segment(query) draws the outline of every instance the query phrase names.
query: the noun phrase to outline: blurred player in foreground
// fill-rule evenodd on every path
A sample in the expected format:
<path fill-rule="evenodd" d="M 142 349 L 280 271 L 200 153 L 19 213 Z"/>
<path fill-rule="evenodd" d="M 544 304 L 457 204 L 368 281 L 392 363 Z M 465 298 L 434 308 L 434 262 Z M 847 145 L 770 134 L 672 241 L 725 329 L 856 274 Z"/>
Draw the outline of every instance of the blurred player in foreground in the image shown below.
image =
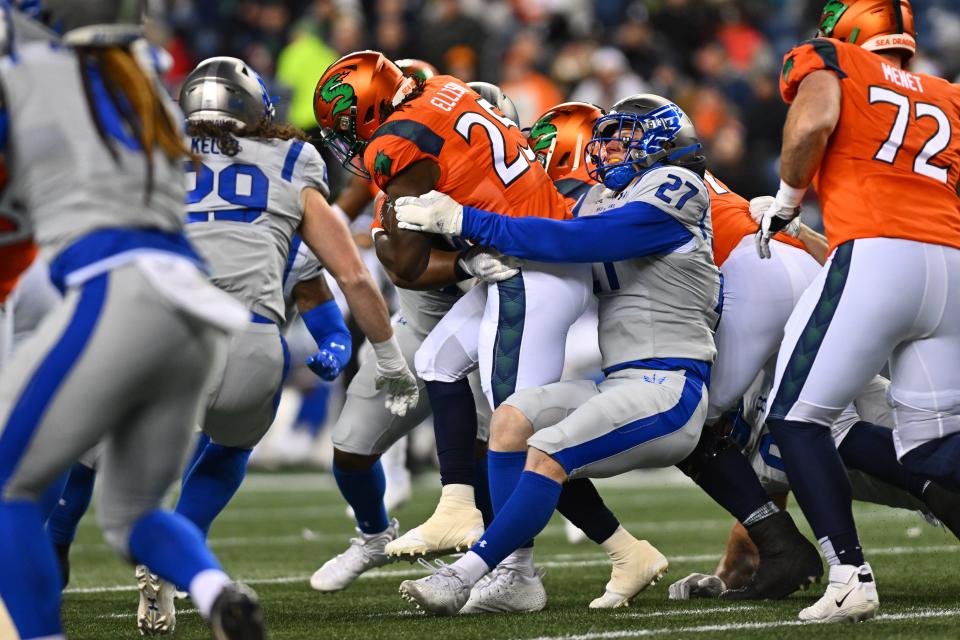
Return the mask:
<path fill-rule="evenodd" d="M 198 414 L 206 377 L 229 332 L 241 328 L 249 316 L 243 307 L 208 283 L 201 262 L 183 234 L 183 162 L 187 158 L 176 108 L 131 52 L 131 44 L 141 35 L 140 17 L 122 2 L 51 1 L 43 4 L 47 16 L 65 31 L 62 48 L 39 42 L 24 44 L 0 63 L 8 136 L 3 142 L 11 159 L 11 183 L 34 223 L 37 242 L 51 266 L 51 278 L 66 296 L 0 374 L 0 566 L 0 592 L 22 638 L 63 638 L 59 617 L 60 581 L 50 543 L 43 534 L 37 499 L 84 451 L 103 439 L 102 475 L 98 514 L 107 542 L 123 557 L 152 565 L 162 577 L 185 585 L 216 638 L 263 638 L 266 632 L 254 593 L 229 579 L 190 520 L 159 508 L 163 495 L 179 470 Z M 42 147 L 34 144 L 38 137 L 55 142 Z"/>

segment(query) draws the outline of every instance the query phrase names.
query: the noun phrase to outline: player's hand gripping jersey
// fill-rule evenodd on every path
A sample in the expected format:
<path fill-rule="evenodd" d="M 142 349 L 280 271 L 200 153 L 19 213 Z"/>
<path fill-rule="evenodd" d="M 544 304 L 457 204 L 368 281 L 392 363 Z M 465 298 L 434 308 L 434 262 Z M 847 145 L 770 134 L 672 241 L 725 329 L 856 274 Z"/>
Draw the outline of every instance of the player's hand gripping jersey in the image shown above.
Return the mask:
<path fill-rule="evenodd" d="M 840 118 L 828 144 L 814 184 L 822 207 L 824 224 L 831 250 L 848 240 L 869 237 L 892 237 L 960 248 L 960 87 L 939 78 L 898 69 L 879 56 L 856 45 L 828 39 L 813 39 L 787 53 L 779 85 L 785 102 L 792 102 L 803 79 L 817 70 L 830 70 L 840 79 L 842 91 Z"/>
<path fill-rule="evenodd" d="M 431 158 L 439 166 L 440 174 L 435 190 L 445 193 L 459 202 L 512 216 L 537 216 L 561 219 L 570 216 L 564 199 L 554 188 L 527 145 L 518 127 L 462 82 L 450 76 L 437 76 L 426 81 L 421 95 L 401 106 L 375 131 L 364 152 L 364 163 L 375 184 L 382 189 L 397 175 L 418 161 Z"/>
<path fill-rule="evenodd" d="M 739 195 L 729 190 L 727 186 L 707 171 L 704 178 L 710 194 L 711 217 L 713 224 L 713 244 L 714 262 L 718 267 L 722 266 L 730 254 L 745 237 L 755 235 L 760 226 L 750 217 L 749 202 Z M 774 239 L 804 250 L 803 242 L 784 233 L 778 233 Z"/>
<path fill-rule="evenodd" d="M 234 156 L 222 155 L 211 138 L 192 138 L 192 150 L 201 156 L 202 163 L 196 168 L 187 162 L 189 192 L 187 196 L 187 231 L 189 238 L 208 263 L 212 280 L 217 287 L 233 295 L 252 311 L 280 324 L 285 319 L 284 284 L 291 261 L 291 245 L 302 220 L 301 191 L 307 187 L 315 188 L 326 196 L 328 192 L 326 167 L 313 145 L 298 140 L 240 138 L 241 150 Z"/>

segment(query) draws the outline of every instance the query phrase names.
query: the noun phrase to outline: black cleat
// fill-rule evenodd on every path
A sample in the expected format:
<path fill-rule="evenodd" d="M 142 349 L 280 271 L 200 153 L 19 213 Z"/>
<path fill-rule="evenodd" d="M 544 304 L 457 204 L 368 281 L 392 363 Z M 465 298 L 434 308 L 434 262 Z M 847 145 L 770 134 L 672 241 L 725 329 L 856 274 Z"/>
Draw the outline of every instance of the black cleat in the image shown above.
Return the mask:
<path fill-rule="evenodd" d="M 922 499 L 929 508 L 932 515 L 936 518 L 960 540 L 960 494 L 948 490 L 931 480 L 924 489 Z"/>
<path fill-rule="evenodd" d="M 246 585 L 234 582 L 227 585 L 214 602 L 208 623 L 214 640 L 266 640 L 267 634 L 262 612 L 255 592 Z"/>
<path fill-rule="evenodd" d="M 740 588 L 722 592 L 719 598 L 729 600 L 752 600 L 781 599 L 800 589 L 804 589 L 813 581 L 819 581 L 824 572 L 819 550 L 801 534 L 789 514 L 781 511 L 746 529 L 759 551 L 759 565 L 757 571 L 746 585 Z"/>
<path fill-rule="evenodd" d="M 70 544 L 54 544 L 54 548 L 58 563 L 61 577 L 61 589 L 65 589 L 69 582 L 70 576 L 70 564 L 69 560 Z"/>

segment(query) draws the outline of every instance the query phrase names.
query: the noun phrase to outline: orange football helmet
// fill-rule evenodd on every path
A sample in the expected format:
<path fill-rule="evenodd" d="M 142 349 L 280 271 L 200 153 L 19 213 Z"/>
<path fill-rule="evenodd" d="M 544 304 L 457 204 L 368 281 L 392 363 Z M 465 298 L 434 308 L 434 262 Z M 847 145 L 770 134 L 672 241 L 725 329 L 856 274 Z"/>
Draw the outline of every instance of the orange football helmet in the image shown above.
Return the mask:
<path fill-rule="evenodd" d="M 603 114 L 603 110 L 592 104 L 580 102 L 569 102 L 555 106 L 539 117 L 529 130 L 528 143 L 552 180 L 557 180 L 574 171 L 585 161 L 584 150 L 591 138 L 594 124 Z"/>
<path fill-rule="evenodd" d="M 915 29 L 912 9 L 909 0 L 830 0 L 823 8 L 818 28 L 818 37 L 831 38 L 857 45 L 871 51 L 883 51 L 898 50 L 904 53 L 907 60 L 916 53 Z"/>
<path fill-rule="evenodd" d="M 347 54 L 329 66 L 317 83 L 314 96 L 314 109 L 315 117 L 322 131 L 323 140 L 342 161 L 344 166 L 355 173 L 366 174 L 354 159 L 361 155 L 366 144 L 378 127 L 414 86 L 414 80 L 405 77 L 399 67 L 379 52 L 366 50 Z"/>
<path fill-rule="evenodd" d="M 402 71 L 405 75 L 414 77 L 420 80 L 426 80 L 440 74 L 439 71 L 432 64 L 420 59 L 405 58 L 394 61 L 395 63 Z"/>

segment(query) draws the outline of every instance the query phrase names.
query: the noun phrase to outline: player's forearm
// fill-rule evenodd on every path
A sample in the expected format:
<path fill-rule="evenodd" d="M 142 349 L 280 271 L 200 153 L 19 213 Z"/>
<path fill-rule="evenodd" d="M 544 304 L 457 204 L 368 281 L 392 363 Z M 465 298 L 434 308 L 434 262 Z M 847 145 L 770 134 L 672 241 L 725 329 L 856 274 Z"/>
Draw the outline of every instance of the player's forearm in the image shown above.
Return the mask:
<path fill-rule="evenodd" d="M 781 155 L 781 179 L 793 188 L 802 188 L 809 186 L 821 163 L 830 137 L 838 123 L 841 97 L 839 81 L 833 73 L 819 70 L 804 79 L 788 114 L 784 130 L 784 138 Z"/>
<path fill-rule="evenodd" d="M 363 332 L 370 341 L 375 343 L 387 340 L 393 335 L 388 309 L 384 300 L 368 271 L 364 267 L 363 270 L 345 278 L 338 277 L 337 282 L 344 294 L 353 317 Z"/>
<path fill-rule="evenodd" d="M 581 217 L 573 220 L 561 221 L 542 218 L 511 218 L 464 206 L 462 235 L 482 245 L 495 247 L 504 254 L 526 259 L 548 262 L 610 262 L 669 252 L 689 241 L 692 235 L 680 222 L 653 206 L 639 202 L 632 202 L 619 209 L 605 212 L 601 215 Z"/>
<path fill-rule="evenodd" d="M 826 237 L 803 224 L 801 224 L 798 238 L 804 245 L 806 251 L 819 263 L 823 265 L 827 259 L 828 243 Z"/>
<path fill-rule="evenodd" d="M 455 284 L 462 279 L 467 279 L 465 275 L 459 274 L 456 266 L 459 252 L 433 249 L 430 254 L 429 261 L 426 268 L 418 279 L 412 281 L 407 280 L 388 270 L 392 282 L 398 287 L 415 290 L 437 290 Z"/>

